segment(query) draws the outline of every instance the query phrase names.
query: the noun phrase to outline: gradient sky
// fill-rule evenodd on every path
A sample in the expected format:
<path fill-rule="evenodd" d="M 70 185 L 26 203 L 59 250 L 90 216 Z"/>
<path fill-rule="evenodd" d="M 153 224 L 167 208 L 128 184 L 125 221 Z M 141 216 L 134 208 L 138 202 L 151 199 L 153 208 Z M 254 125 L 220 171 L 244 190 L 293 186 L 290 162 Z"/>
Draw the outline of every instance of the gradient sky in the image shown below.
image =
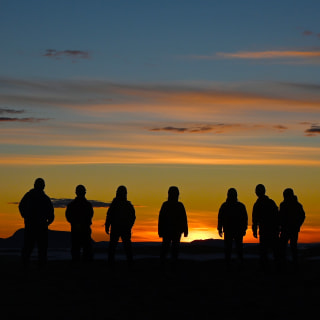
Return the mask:
<path fill-rule="evenodd" d="M 228 187 L 236 187 L 240 199 L 247 207 L 250 227 L 255 185 L 264 183 L 269 196 L 279 204 L 282 200 L 282 190 L 292 187 L 305 209 L 307 218 L 300 235 L 301 242 L 320 241 L 320 219 L 318 202 L 320 186 L 320 25 L 319 20 L 320 2 L 307 0 L 231 1 L 163 1 L 86 1 L 0 0 L 0 171 L 0 237 L 7 237 L 24 224 L 16 206 L 24 194 L 31 188 L 36 177 L 43 177 L 46 182 L 46 193 L 54 199 L 56 219 L 51 228 L 55 230 L 70 230 L 64 215 L 64 205 L 73 198 L 76 185 L 83 184 L 87 187 L 87 199 L 96 201 L 92 235 L 95 240 L 107 240 L 103 227 L 107 206 L 115 195 L 116 188 L 123 183 L 128 189 L 128 197 L 136 208 L 137 219 L 133 231 L 133 241 L 158 241 L 157 232 L 158 213 L 170 185 L 177 185 L 188 214 L 190 233 L 188 240 L 218 237 L 216 230 L 218 209 L 225 199 Z M 252 232 L 250 228 L 244 241 L 252 241 Z"/>

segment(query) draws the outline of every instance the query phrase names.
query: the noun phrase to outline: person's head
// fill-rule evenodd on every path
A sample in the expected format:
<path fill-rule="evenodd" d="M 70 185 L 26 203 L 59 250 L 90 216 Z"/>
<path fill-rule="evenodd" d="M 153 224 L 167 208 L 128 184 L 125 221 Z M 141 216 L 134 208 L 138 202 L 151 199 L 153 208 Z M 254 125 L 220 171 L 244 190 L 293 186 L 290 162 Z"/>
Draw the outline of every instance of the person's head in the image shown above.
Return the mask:
<path fill-rule="evenodd" d="M 266 191 L 266 190 L 263 184 L 258 184 L 256 187 L 255 192 L 258 197 L 264 196 Z"/>
<path fill-rule="evenodd" d="M 227 200 L 232 201 L 237 201 L 237 192 L 235 188 L 230 188 L 227 193 Z"/>
<path fill-rule="evenodd" d="M 285 200 L 294 199 L 295 197 L 293 190 L 294 189 L 288 188 L 286 188 L 283 192 L 284 201 Z"/>
<path fill-rule="evenodd" d="M 127 189 L 126 187 L 122 185 L 123 186 L 119 186 L 117 189 L 116 194 L 116 198 L 121 199 L 125 199 L 126 201 L 127 197 Z"/>
<path fill-rule="evenodd" d="M 86 189 L 83 185 L 79 185 L 76 187 L 76 191 L 75 192 L 78 197 L 84 197 L 86 193 Z"/>
<path fill-rule="evenodd" d="M 168 200 L 171 201 L 178 201 L 179 195 L 179 191 L 178 187 L 174 186 L 171 186 L 168 191 Z"/>
<path fill-rule="evenodd" d="M 45 182 L 44 179 L 40 178 L 37 178 L 34 183 L 34 189 L 39 190 L 44 190 L 45 186 Z"/>

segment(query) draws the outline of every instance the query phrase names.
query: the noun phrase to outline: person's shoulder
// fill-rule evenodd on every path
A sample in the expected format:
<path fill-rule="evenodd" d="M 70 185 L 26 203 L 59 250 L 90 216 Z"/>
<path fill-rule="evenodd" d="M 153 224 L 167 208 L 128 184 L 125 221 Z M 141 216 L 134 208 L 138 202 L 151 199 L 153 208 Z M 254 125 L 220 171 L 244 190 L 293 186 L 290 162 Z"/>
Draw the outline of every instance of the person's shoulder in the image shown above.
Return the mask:
<path fill-rule="evenodd" d="M 25 193 L 25 196 L 32 196 L 36 194 L 36 190 L 35 189 L 31 189 Z"/>
<path fill-rule="evenodd" d="M 243 209 L 247 209 L 246 208 L 245 204 L 239 201 L 237 203 L 239 204 L 237 205 Z"/>
<path fill-rule="evenodd" d="M 178 200 L 178 205 L 181 210 L 185 210 L 185 207 L 183 203 L 179 201 Z"/>
<path fill-rule="evenodd" d="M 90 202 L 87 198 L 83 198 L 83 202 L 88 206 L 92 206 L 91 200 Z"/>
<path fill-rule="evenodd" d="M 243 202 L 239 201 L 235 202 L 240 206 L 245 206 Z"/>
<path fill-rule="evenodd" d="M 303 205 L 299 202 L 297 200 L 297 206 L 302 209 L 303 209 Z"/>
<path fill-rule="evenodd" d="M 44 198 L 49 199 L 51 202 L 51 198 L 43 191 L 39 192 L 39 195 Z"/>
<path fill-rule="evenodd" d="M 269 198 L 269 202 L 272 206 L 277 207 L 278 207 L 276 203 L 273 199 Z"/>

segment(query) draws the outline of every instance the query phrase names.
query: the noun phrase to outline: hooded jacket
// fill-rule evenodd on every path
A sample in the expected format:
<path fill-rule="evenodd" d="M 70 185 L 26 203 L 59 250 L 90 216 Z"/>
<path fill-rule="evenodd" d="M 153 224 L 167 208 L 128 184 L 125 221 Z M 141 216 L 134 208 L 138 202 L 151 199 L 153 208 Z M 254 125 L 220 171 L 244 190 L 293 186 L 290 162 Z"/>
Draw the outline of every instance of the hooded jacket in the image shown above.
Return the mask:
<path fill-rule="evenodd" d="M 120 233 L 125 232 L 131 231 L 134 224 L 136 218 L 135 214 L 135 210 L 133 206 L 130 201 L 125 199 L 127 198 L 115 197 L 112 202 L 107 212 L 105 227 L 108 231 L 111 225 L 111 232 L 115 231 Z"/>
<path fill-rule="evenodd" d="M 168 200 L 162 204 L 159 215 L 158 226 L 158 231 L 159 237 L 174 236 L 179 236 L 183 233 L 188 234 L 188 225 L 186 211 L 184 206 L 181 202 L 172 200 Z"/>
<path fill-rule="evenodd" d="M 252 216 L 252 230 L 256 233 L 259 226 L 259 234 L 261 235 L 275 233 L 279 232 L 279 223 L 280 223 L 279 219 L 278 208 L 274 201 L 267 196 L 263 195 L 257 199 L 253 207 Z"/>
<path fill-rule="evenodd" d="M 290 232 L 288 233 L 295 232 L 299 232 L 302 225 L 305 219 L 305 213 L 303 207 L 298 201 L 296 196 L 292 196 L 294 197 L 286 199 L 280 204 L 280 208 L 279 212 L 280 216 L 281 231 Z"/>
<path fill-rule="evenodd" d="M 47 226 L 51 224 L 54 220 L 54 209 L 52 203 L 50 199 L 43 190 L 36 189 L 32 189 L 26 193 L 22 199 L 19 204 L 19 210 L 21 215 L 24 219 L 26 226 Z"/>
<path fill-rule="evenodd" d="M 71 227 L 77 226 L 88 227 L 92 224 L 92 218 L 94 213 L 92 205 L 86 198 L 81 196 L 78 196 L 68 204 L 66 210 L 66 217 L 67 221 L 71 224 Z"/>
<path fill-rule="evenodd" d="M 233 199 L 227 198 L 226 202 L 222 204 L 219 210 L 218 217 L 218 228 L 219 232 L 223 232 L 235 236 L 239 235 L 244 236 L 246 232 L 248 224 L 248 217 L 245 205 L 237 200 Z"/>

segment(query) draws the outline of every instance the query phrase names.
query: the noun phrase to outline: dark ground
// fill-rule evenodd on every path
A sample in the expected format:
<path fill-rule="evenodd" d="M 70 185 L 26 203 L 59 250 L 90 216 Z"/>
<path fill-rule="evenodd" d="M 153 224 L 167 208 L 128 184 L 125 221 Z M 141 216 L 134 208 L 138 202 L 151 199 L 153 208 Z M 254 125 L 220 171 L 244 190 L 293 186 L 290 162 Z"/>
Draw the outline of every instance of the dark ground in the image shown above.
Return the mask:
<path fill-rule="evenodd" d="M 266 272 L 258 271 L 257 259 L 247 260 L 240 271 L 235 262 L 230 270 L 226 269 L 223 260 L 215 260 L 203 262 L 192 260 L 180 260 L 178 272 L 173 273 L 169 270 L 163 273 L 156 258 L 136 260 L 133 271 L 128 270 L 125 261 L 117 261 L 115 270 L 108 270 L 105 260 L 98 260 L 88 264 L 72 265 L 70 261 L 49 261 L 46 270 L 39 270 L 36 263 L 32 262 L 28 273 L 24 272 L 17 257 L 0 256 L 1 288 L 0 319 L 151 319 L 241 319 L 281 319 L 317 317 L 320 304 L 320 261 L 302 261 L 299 270 L 295 270 L 289 265 L 287 271 L 278 274 L 271 268 Z"/>

